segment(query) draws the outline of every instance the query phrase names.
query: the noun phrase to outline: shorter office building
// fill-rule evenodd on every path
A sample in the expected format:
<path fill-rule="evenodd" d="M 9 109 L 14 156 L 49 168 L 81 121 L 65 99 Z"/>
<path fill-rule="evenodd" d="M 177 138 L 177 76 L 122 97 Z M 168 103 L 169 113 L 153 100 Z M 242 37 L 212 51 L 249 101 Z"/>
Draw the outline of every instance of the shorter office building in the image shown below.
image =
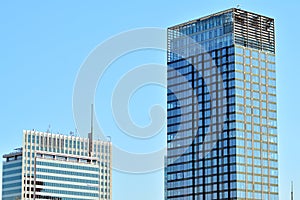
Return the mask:
<path fill-rule="evenodd" d="M 22 147 L 11 153 L 4 155 L 3 170 L 2 193 L 2 200 L 10 200 L 23 199 L 21 200 L 34 199 L 77 200 L 91 199 L 112 200 L 112 187 L 111 142 L 96 140 L 85 138 L 33 131 L 24 131 L 23 136 L 23 143 Z"/>

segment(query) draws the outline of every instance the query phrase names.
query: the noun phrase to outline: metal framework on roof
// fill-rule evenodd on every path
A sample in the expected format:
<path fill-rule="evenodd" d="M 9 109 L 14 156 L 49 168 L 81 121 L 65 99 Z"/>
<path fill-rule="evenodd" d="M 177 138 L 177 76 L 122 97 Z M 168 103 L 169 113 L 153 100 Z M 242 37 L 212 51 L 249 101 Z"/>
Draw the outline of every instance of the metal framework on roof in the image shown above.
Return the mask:
<path fill-rule="evenodd" d="M 170 44 L 170 40 L 175 37 L 180 35 L 180 29 L 185 28 L 191 26 L 200 21 L 206 20 L 212 17 L 221 15 L 227 13 L 232 13 L 232 21 L 224 24 L 226 26 L 230 23 L 232 24 L 231 28 L 234 38 L 234 43 L 242 46 L 270 52 L 275 54 L 275 40 L 274 19 L 261 15 L 250 12 L 236 8 L 232 8 L 220 12 L 193 20 L 180 24 L 168 28 L 169 32 L 168 40 L 168 44 Z M 174 35 L 177 31 L 179 35 Z"/>
<path fill-rule="evenodd" d="M 247 47 L 254 48 L 259 50 L 263 50 L 275 53 L 275 48 L 274 19 L 242 10 L 238 9 L 234 9 L 233 16 L 233 23 L 234 43 Z"/>

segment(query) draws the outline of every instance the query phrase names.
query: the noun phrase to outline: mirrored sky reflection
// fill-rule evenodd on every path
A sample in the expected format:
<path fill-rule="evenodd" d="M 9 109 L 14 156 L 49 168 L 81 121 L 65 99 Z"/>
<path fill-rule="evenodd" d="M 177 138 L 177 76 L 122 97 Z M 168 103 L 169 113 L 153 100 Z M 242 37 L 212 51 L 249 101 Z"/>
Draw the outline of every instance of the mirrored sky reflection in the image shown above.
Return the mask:
<path fill-rule="evenodd" d="M 94 1 L 89 2 L 57 1 L 45 2 L 30 1 L 15 3 L 1 1 L 0 6 L 0 22 L 1 26 L 0 39 L 1 43 L 0 54 L 0 90 L 2 94 L 0 99 L 1 107 L 1 125 L 0 154 L 7 153 L 22 144 L 22 129 L 32 129 L 46 131 L 50 123 L 50 128 L 53 133 L 62 133 L 67 134 L 71 131 L 75 131 L 72 109 L 72 98 L 74 82 L 79 69 L 84 60 L 97 45 L 112 36 L 121 32 L 140 27 L 157 27 L 166 28 L 193 19 L 233 7 L 240 3 L 242 9 L 275 18 L 277 87 L 279 150 L 279 187 L 280 199 L 289 199 L 290 180 L 294 180 L 295 192 L 300 186 L 300 174 L 298 168 L 300 162 L 297 155 L 300 136 L 297 132 L 297 126 L 300 121 L 300 109 L 298 105 L 300 80 L 298 77 L 300 70 L 295 61 L 299 54 L 299 41 L 293 34 L 299 33 L 298 20 L 298 12 L 300 5 L 296 0 L 279 1 L 241 0 L 221 1 L 223 0 L 173 2 L 156 0 L 150 1 L 136 1 L 130 0 L 125 2 L 107 1 L 102 2 Z M 114 142 L 123 148 L 135 152 L 148 152 L 154 151 L 162 147 L 166 139 L 162 132 L 149 140 L 135 140 L 121 133 L 114 123 L 111 123 L 112 117 L 110 107 L 110 100 L 104 97 L 110 97 L 115 85 L 110 81 L 117 81 L 125 73 L 139 65 L 150 63 L 166 64 L 166 57 L 165 52 L 153 51 L 145 51 L 126 56 L 115 62 L 105 74 L 97 89 L 95 107 L 97 114 L 97 119 L 105 125 L 106 134 L 111 135 Z M 153 173 L 138 175 L 128 174 L 114 171 L 113 178 L 113 199 L 149 200 L 163 199 L 163 171 Z M 155 86 L 148 86 L 137 91 L 131 99 L 129 107 L 132 119 L 141 126 L 149 124 L 148 109 L 156 103 L 166 107 L 165 89 Z M 145 96 L 158 97 L 145 99 Z"/>

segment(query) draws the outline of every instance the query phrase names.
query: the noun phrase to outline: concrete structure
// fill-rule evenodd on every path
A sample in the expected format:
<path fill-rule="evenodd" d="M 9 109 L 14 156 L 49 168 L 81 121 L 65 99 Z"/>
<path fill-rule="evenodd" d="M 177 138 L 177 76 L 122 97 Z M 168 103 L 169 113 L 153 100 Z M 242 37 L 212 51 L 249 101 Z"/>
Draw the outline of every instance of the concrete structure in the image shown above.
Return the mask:
<path fill-rule="evenodd" d="M 23 146 L 12 153 L 4 155 L 3 169 L 2 200 L 28 199 L 53 199 L 62 200 L 91 199 L 112 200 L 112 155 L 111 142 L 106 142 L 98 140 L 92 140 L 91 146 L 88 138 L 84 138 L 34 131 L 24 131 L 23 136 Z"/>

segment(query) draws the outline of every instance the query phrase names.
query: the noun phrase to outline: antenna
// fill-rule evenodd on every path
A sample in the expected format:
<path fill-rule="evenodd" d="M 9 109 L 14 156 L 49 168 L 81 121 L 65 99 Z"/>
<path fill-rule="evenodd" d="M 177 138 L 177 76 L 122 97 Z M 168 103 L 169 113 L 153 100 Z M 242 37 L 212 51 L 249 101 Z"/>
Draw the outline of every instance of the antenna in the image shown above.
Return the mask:
<path fill-rule="evenodd" d="M 239 3 L 237 6 L 237 9 L 240 9 L 241 5 Z"/>
<path fill-rule="evenodd" d="M 80 133 L 79 135 L 77 128 L 75 128 L 75 135 L 80 137 Z"/>
<path fill-rule="evenodd" d="M 47 133 L 50 133 L 51 131 L 51 125 L 49 124 L 48 126 Z"/>
<path fill-rule="evenodd" d="M 293 200 L 293 194 L 294 196 L 293 191 L 293 180 L 291 183 L 291 200 Z"/>
<path fill-rule="evenodd" d="M 91 105 L 91 129 L 89 135 L 88 133 L 89 145 L 89 154 L 90 158 L 92 156 L 93 144 L 93 118 L 94 108 L 92 103 Z"/>
<path fill-rule="evenodd" d="M 94 108 L 92 103 L 91 106 L 91 136 L 94 136 L 93 135 L 93 118 Z M 94 137 L 92 137 L 92 138 L 93 138 Z"/>

